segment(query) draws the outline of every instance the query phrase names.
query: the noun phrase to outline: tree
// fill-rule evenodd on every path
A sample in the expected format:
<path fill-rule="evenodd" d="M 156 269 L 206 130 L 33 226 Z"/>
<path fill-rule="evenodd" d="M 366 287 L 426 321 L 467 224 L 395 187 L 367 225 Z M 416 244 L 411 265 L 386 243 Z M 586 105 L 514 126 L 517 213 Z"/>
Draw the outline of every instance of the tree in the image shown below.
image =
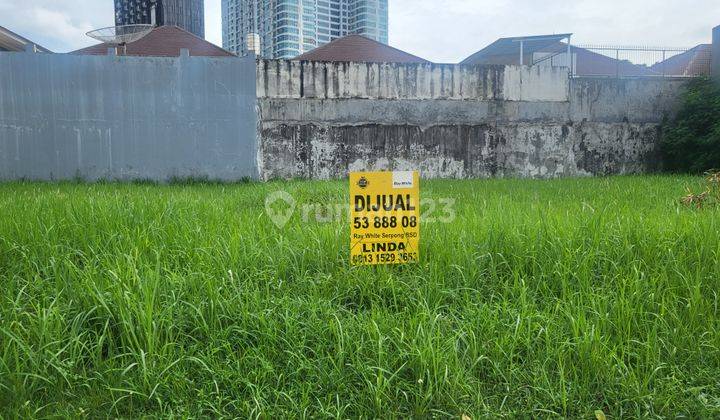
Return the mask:
<path fill-rule="evenodd" d="M 683 102 L 677 115 L 663 124 L 661 143 L 661 150 L 665 170 L 672 172 L 701 173 L 711 169 L 720 169 L 720 86 L 709 79 L 702 78 L 692 80 L 688 85 L 682 97 Z"/>

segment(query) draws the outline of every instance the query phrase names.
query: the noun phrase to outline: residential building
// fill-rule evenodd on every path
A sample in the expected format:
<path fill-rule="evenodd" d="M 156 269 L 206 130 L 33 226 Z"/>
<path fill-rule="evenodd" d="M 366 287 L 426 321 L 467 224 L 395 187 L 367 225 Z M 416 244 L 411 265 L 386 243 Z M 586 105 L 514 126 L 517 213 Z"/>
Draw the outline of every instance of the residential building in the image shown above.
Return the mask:
<path fill-rule="evenodd" d="M 34 50 L 38 52 L 50 52 L 49 50 L 35 43 L 4 27 L 0 26 L 0 51 L 19 52 L 24 51 L 30 46 L 34 46 Z"/>
<path fill-rule="evenodd" d="M 429 61 L 406 52 L 389 46 L 361 35 L 350 35 L 334 40 L 327 44 L 312 50 L 295 58 L 295 60 L 306 61 L 341 62 L 395 63 L 429 63 Z"/>
<path fill-rule="evenodd" d="M 462 61 L 461 64 L 511 65 L 530 65 L 549 54 L 560 53 L 567 52 L 567 43 L 562 41 L 568 41 L 573 34 L 559 34 L 555 35 L 547 35 L 501 38 Z M 562 57 L 566 60 L 562 65 L 567 65 L 567 54 Z"/>
<path fill-rule="evenodd" d="M 462 61 L 463 65 L 515 65 L 564 67 L 572 70 L 573 74 L 577 76 L 663 76 L 647 65 L 637 64 L 622 59 L 618 59 L 584 48 L 574 46 L 568 47 L 568 40 L 572 34 L 561 34 L 559 35 L 548 35 L 521 37 L 501 38 L 493 43 Z"/>
<path fill-rule="evenodd" d="M 701 44 L 683 53 L 678 54 L 654 64 L 651 69 L 657 73 L 662 75 L 685 76 L 689 77 L 702 76 L 709 76 L 711 72 L 711 44 Z"/>
<path fill-rule="evenodd" d="M 142 56 L 179 57 L 182 49 L 188 49 L 190 56 L 221 57 L 234 57 L 235 55 L 177 26 L 162 26 L 154 29 L 141 39 L 119 48 L 118 54 L 129 56 Z M 109 50 L 116 46 L 106 43 L 102 43 L 71 52 L 70 54 L 83 55 L 107 55 Z"/>
<path fill-rule="evenodd" d="M 223 30 L 223 46 L 230 51 L 243 55 L 247 53 L 248 38 L 256 35 L 259 40 L 260 55 L 266 58 L 292 58 L 350 34 L 359 34 L 385 44 L 388 42 L 388 0 L 222 0 Z"/>
<path fill-rule="evenodd" d="M 205 36 L 204 23 L 204 0 L 115 0 L 115 21 L 117 26 L 135 24 L 151 24 L 159 26 L 178 26 L 202 38 Z"/>

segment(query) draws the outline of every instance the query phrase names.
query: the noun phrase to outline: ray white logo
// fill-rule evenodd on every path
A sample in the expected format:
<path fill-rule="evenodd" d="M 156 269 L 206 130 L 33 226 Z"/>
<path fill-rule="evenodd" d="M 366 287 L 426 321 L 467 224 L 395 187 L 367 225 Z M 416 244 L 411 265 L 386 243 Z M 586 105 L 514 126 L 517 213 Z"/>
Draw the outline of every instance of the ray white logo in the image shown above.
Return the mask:
<path fill-rule="evenodd" d="M 392 174 L 392 187 L 396 189 L 400 188 L 404 189 L 405 188 L 413 188 L 414 184 L 414 172 L 410 171 L 393 171 Z"/>
<path fill-rule="evenodd" d="M 277 227 L 282 229 L 289 221 L 295 210 L 297 202 L 288 192 L 282 191 L 275 191 L 267 196 L 265 202 L 265 209 L 266 213 Z"/>

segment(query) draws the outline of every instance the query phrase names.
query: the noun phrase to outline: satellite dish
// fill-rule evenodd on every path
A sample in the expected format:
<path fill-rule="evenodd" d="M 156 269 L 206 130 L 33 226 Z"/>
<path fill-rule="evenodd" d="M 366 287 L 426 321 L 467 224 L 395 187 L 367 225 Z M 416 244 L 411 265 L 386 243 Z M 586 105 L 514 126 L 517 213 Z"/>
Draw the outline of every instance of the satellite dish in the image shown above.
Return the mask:
<path fill-rule="evenodd" d="M 155 27 L 154 25 L 144 24 L 131 24 L 133 25 L 128 25 L 108 27 L 94 30 L 86 33 L 86 35 L 101 42 L 117 46 L 121 46 L 126 48 L 126 44 L 134 42 L 139 40 L 150 33 Z"/>

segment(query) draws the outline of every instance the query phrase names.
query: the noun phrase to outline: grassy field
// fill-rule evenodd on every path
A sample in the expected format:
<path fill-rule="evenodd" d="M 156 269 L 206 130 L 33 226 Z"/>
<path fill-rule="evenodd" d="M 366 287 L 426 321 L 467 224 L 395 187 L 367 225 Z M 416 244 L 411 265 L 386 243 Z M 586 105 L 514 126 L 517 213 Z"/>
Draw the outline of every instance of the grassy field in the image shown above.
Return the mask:
<path fill-rule="evenodd" d="M 302 203 L 347 202 L 346 182 L 284 182 L 230 185 L 4 184 L 0 193 L 0 417 L 69 416 L 192 416 L 386 418 L 409 417 L 593 417 L 598 409 L 610 417 L 720 417 L 720 210 L 684 208 L 678 203 L 687 186 L 700 184 L 700 178 L 647 176 L 599 179 L 451 181 L 425 181 L 422 197 L 455 197 L 455 222 L 427 224 L 422 227 L 422 264 L 402 267 L 348 267 L 349 222 L 303 223 L 300 212 L 281 230 L 263 213 L 266 194 L 284 189 Z"/>

